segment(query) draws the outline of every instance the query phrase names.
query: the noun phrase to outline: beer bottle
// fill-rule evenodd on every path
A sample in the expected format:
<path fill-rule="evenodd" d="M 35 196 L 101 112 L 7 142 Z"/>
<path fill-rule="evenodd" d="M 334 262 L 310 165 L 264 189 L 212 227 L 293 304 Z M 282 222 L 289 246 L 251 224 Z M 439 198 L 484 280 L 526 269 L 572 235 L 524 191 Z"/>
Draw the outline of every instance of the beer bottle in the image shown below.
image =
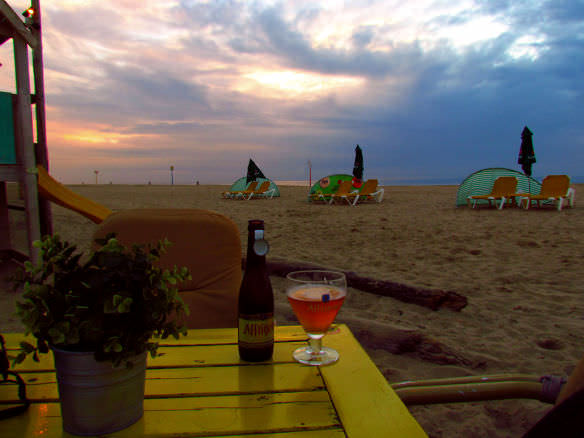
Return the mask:
<path fill-rule="evenodd" d="M 238 307 L 239 315 L 238 346 L 241 359 L 254 362 L 269 360 L 273 355 L 274 334 L 274 301 L 273 292 L 266 266 L 266 257 L 269 247 L 264 237 L 264 220 L 250 220 L 248 224 L 248 244 L 245 270 L 240 290 Z"/>

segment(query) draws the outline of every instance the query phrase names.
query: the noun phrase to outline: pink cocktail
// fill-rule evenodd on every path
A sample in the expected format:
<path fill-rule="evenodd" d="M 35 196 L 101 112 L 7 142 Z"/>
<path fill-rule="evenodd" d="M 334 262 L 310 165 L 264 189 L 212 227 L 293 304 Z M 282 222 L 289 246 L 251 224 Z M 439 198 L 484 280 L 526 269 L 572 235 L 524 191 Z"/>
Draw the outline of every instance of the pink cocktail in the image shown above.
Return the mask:
<path fill-rule="evenodd" d="M 323 365 L 335 362 L 339 357 L 338 351 L 322 345 L 322 338 L 330 327 L 334 320 L 346 297 L 346 278 L 342 272 L 316 271 L 300 271 L 289 273 L 287 277 L 287 297 L 297 318 L 309 337 L 309 345 L 295 350 L 293 354 L 294 358 L 302 363 L 312 365 Z"/>
<path fill-rule="evenodd" d="M 287 293 L 288 299 L 296 315 L 304 329 L 308 333 L 317 334 L 326 332 L 334 320 L 346 297 L 346 291 L 335 286 L 321 285 L 316 285 L 312 286 L 308 285 L 289 290 Z"/>

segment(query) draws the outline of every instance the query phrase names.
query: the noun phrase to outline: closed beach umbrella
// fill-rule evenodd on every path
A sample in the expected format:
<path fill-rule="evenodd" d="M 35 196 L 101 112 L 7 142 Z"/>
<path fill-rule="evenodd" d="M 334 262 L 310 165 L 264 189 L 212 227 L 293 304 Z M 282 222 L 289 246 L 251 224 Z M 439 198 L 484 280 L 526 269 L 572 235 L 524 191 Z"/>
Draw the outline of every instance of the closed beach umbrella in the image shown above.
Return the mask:
<path fill-rule="evenodd" d="M 363 177 L 363 168 L 364 170 L 363 161 L 363 156 L 362 151 L 359 145 L 357 145 L 355 149 L 355 158 L 353 170 L 353 175 L 356 180 L 361 181 Z"/>
<path fill-rule="evenodd" d="M 536 158 L 534 153 L 534 149 L 532 139 L 532 133 L 526 125 L 522 132 L 521 136 L 522 140 L 519 153 L 518 164 L 521 164 L 523 172 L 529 177 L 532 173 L 532 164 L 536 162 Z"/>
<path fill-rule="evenodd" d="M 247 185 L 248 184 L 252 181 L 254 181 L 258 178 L 266 178 L 262 172 L 252 159 L 250 159 L 248 165 L 246 181 Z"/>

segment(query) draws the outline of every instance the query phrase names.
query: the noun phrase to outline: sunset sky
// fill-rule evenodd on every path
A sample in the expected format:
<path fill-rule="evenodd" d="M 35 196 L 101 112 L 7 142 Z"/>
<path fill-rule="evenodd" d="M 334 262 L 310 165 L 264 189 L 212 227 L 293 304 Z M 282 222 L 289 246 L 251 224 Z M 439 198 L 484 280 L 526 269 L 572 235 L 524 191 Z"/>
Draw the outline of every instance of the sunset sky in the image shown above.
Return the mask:
<path fill-rule="evenodd" d="M 162 0 L 40 0 L 42 9 L 48 145 L 51 173 L 63 183 L 95 182 L 94 170 L 99 170 L 100 182 L 169 184 L 169 166 L 174 166 L 175 183 L 227 184 L 244 175 L 250 156 L 271 180 L 302 180 L 308 178 L 307 161 L 312 161 L 312 179 L 334 173 L 351 173 L 356 143 L 364 150 L 365 178 L 378 178 L 383 185 L 413 180 L 460 181 L 474 171 L 493 166 L 522 170 L 516 163 L 524 125 L 532 130 L 537 162 L 532 169 L 535 177 L 564 172 L 574 177 L 584 175 L 584 2 L 580 0 L 360 0 L 218 1 Z M 0 47 L 0 91 L 15 91 L 12 46 L 9 42 Z M 29 1 L 7 0 L 19 14 L 30 5 Z"/>

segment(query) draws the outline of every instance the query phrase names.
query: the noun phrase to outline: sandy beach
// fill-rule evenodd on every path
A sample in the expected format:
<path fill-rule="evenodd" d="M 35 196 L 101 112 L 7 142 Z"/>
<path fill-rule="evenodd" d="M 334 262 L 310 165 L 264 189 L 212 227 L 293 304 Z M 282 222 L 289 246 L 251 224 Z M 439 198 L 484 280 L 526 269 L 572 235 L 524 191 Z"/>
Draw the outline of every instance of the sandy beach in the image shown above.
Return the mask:
<path fill-rule="evenodd" d="M 245 249 L 247 219 L 264 219 L 271 251 L 268 257 L 291 262 L 304 262 L 355 273 L 360 276 L 434 290 L 452 291 L 467 298 L 468 304 L 460 311 L 444 308 L 436 310 L 352 288 L 336 322 L 347 323 L 389 382 L 455 376 L 513 373 L 568 375 L 584 352 L 584 304 L 581 261 L 584 256 L 584 208 L 578 204 L 578 197 L 584 193 L 584 185 L 576 185 L 576 206 L 559 212 L 553 208 L 525 210 L 516 208 L 495 209 L 455 207 L 456 186 L 386 186 L 384 202 L 356 206 L 311 204 L 306 201 L 307 187 L 280 186 L 281 197 L 269 200 L 237 201 L 222 199 L 219 194 L 229 186 L 172 186 L 76 185 L 69 188 L 114 210 L 148 207 L 173 208 L 199 208 L 217 211 L 233 219 L 240 229 L 242 245 Z M 552 406 L 537 401 L 508 400 L 459 404 L 417 406 L 409 409 L 430 437 L 520 437 Z M 54 230 L 63 237 L 86 249 L 96 225 L 80 215 L 58 206 L 53 206 Z M 21 327 L 12 314 L 16 294 L 5 290 L 0 292 L 0 332 L 20 331 Z M 291 324 L 295 320 L 285 301 L 282 278 L 273 275 L 272 282 L 276 298 L 279 324 Z M 10 211 L 14 234 L 13 246 L 24 250 L 24 216 L 22 212 Z M 394 340 L 396 334 L 411 339 L 407 346 Z M 16 193 L 12 185 L 9 197 L 15 198 Z"/>

